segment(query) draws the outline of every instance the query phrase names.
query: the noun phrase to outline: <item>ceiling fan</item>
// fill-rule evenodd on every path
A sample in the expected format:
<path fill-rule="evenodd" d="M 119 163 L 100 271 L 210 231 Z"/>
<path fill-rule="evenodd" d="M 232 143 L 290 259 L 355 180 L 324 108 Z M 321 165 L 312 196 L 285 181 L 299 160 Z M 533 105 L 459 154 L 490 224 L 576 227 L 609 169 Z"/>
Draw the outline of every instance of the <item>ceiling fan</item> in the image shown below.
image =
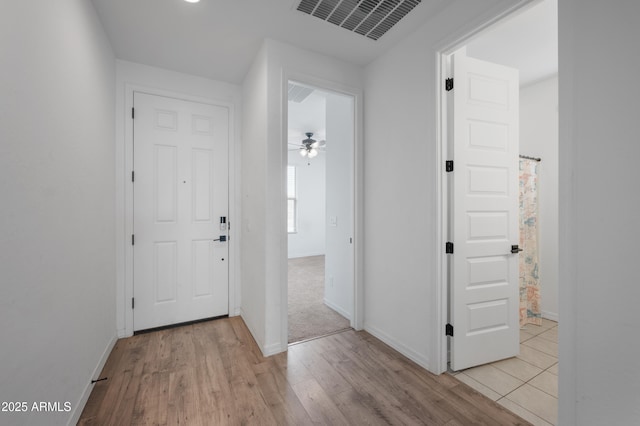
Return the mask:
<path fill-rule="evenodd" d="M 325 151 L 326 142 L 325 140 L 317 141 L 313 139 L 312 140 L 313 132 L 308 132 L 304 134 L 308 137 L 302 141 L 301 145 L 289 144 L 297 147 L 294 149 L 288 149 L 291 151 L 298 150 L 301 156 L 304 157 L 313 158 L 318 155 L 319 151 Z"/>

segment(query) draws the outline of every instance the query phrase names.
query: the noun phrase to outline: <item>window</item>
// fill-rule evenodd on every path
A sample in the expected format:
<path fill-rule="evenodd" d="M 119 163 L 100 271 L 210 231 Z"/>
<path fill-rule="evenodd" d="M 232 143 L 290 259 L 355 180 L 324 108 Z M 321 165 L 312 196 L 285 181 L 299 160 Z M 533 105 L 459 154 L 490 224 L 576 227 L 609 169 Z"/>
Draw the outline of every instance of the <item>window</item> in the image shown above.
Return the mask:
<path fill-rule="evenodd" d="M 288 233 L 297 233 L 297 210 L 296 187 L 296 170 L 295 166 L 287 166 L 287 176 L 288 212 L 287 220 L 288 226 Z"/>

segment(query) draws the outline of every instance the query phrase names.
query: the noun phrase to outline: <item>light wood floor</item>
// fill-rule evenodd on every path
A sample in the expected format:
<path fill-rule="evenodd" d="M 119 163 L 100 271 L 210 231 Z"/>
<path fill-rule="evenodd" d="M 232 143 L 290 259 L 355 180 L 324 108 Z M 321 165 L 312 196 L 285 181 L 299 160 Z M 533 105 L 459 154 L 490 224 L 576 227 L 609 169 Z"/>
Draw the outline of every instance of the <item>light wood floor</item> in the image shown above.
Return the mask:
<path fill-rule="evenodd" d="M 235 317 L 140 335 L 118 341 L 106 364 L 101 376 L 109 379 L 96 383 L 78 424 L 121 425 L 138 424 L 161 425 L 223 425 L 227 424 L 292 425 L 324 424 L 333 425 L 393 424 L 460 425 L 525 425 L 529 424 L 471 388 L 446 374 L 434 376 L 367 333 L 351 330 L 290 346 L 289 352 L 267 358 L 263 357 L 241 318 Z"/>

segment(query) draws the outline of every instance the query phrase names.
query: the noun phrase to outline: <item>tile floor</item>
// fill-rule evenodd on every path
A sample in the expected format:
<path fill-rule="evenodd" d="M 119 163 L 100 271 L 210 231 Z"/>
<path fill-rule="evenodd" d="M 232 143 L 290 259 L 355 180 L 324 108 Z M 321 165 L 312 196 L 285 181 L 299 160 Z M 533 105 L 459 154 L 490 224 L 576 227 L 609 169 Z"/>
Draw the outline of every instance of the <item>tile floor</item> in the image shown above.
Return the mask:
<path fill-rule="evenodd" d="M 557 424 L 558 396 L 558 322 L 543 319 L 543 326 L 527 325 L 520 332 L 520 356 L 452 373 L 458 379 L 535 425 L 547 426 Z"/>

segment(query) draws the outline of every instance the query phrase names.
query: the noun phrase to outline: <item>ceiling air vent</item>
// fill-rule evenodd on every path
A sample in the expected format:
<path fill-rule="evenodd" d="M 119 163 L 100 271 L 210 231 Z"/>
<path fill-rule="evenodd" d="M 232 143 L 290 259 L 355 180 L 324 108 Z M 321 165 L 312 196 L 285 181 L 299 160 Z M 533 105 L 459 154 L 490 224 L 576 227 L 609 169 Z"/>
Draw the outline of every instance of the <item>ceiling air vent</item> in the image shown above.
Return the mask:
<path fill-rule="evenodd" d="M 302 0 L 296 10 L 316 17 L 374 40 L 378 39 L 390 29 L 423 0 Z"/>
<path fill-rule="evenodd" d="M 288 83 L 288 100 L 293 102 L 300 103 L 304 101 L 314 90 L 310 88 L 292 83 Z"/>

